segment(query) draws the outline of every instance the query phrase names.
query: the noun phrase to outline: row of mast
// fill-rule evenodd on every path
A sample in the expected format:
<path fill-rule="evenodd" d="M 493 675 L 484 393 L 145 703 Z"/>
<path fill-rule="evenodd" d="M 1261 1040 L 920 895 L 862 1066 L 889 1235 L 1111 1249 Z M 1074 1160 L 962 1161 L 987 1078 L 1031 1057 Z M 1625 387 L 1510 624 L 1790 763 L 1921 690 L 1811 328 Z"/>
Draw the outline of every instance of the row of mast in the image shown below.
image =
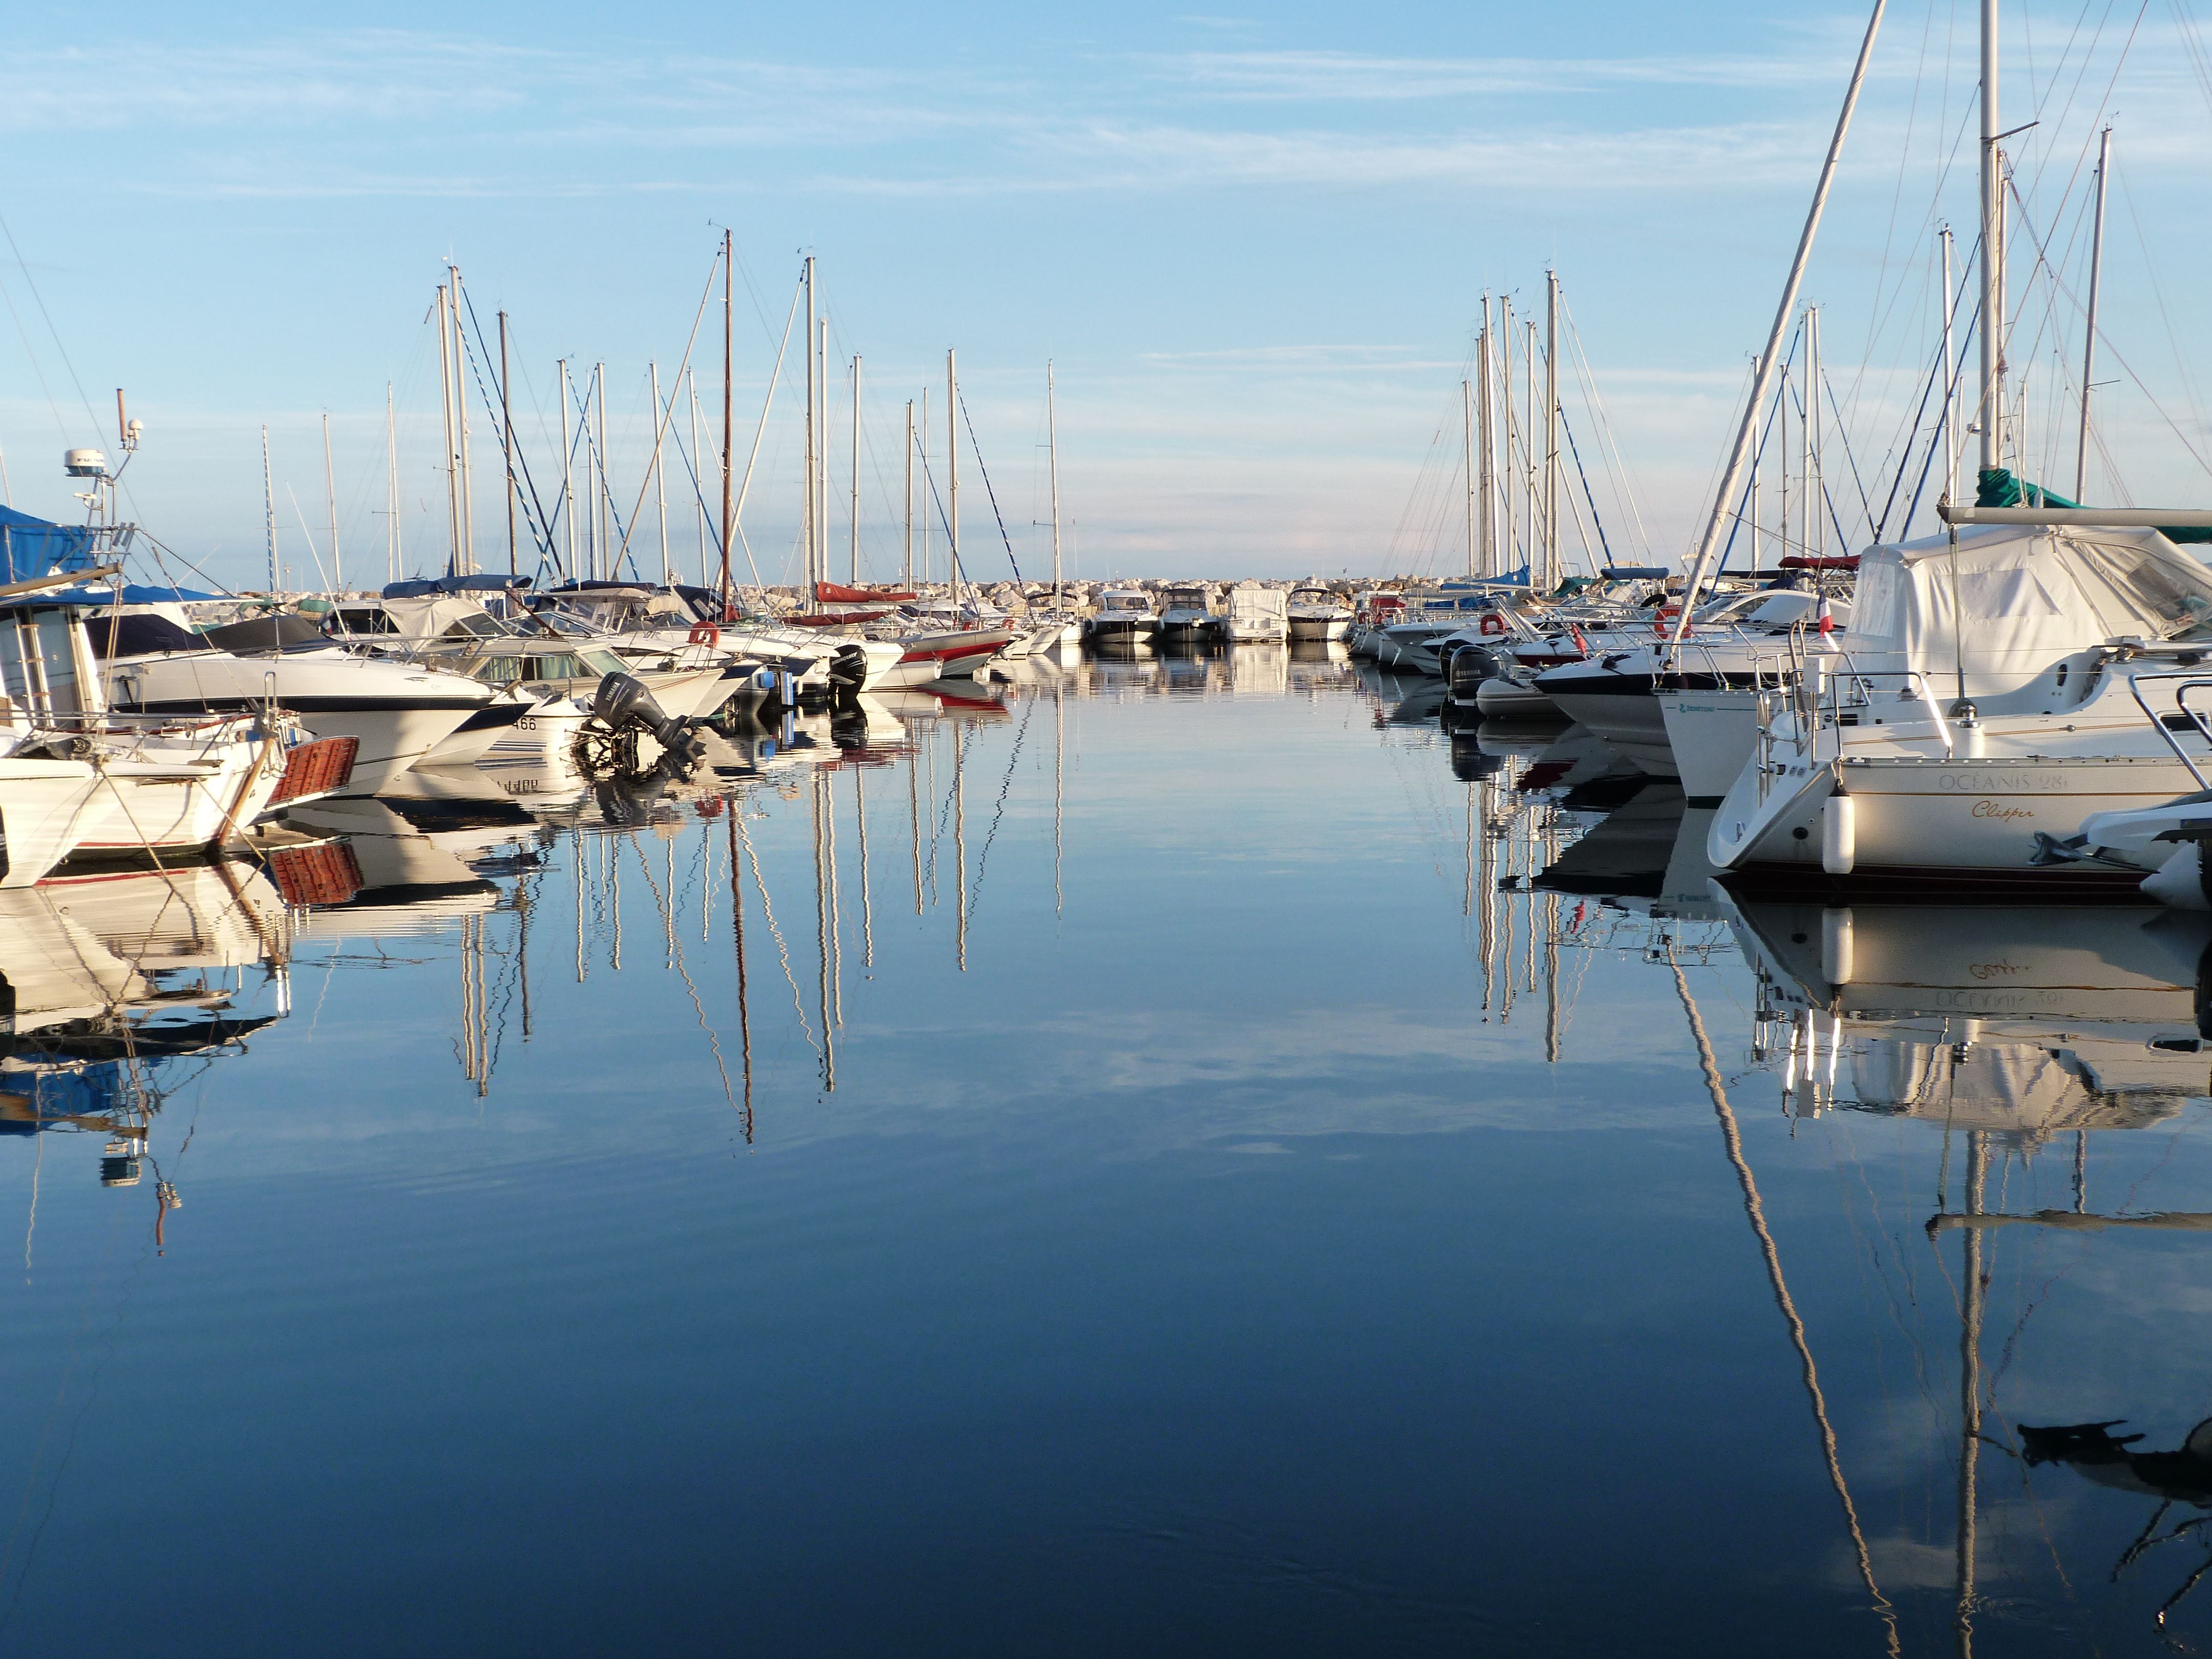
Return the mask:
<path fill-rule="evenodd" d="M 1484 321 L 1476 338 L 1474 376 L 1462 382 L 1467 575 L 1474 579 L 1502 578 L 1516 548 L 1526 552 L 1530 584 L 1541 591 L 1556 590 L 1563 576 L 1559 532 L 1559 414 L 1558 354 L 1559 292 L 1556 271 L 1547 271 L 1543 364 L 1544 393 L 1540 410 L 1537 401 L 1538 331 L 1534 319 L 1524 321 L 1525 342 L 1522 353 L 1525 398 L 1523 417 L 1516 422 L 1513 396 L 1515 332 L 1510 297 L 1499 295 L 1494 322 L 1488 291 L 1482 297 Z M 1540 456 L 1534 445 L 1540 428 L 1543 437 Z"/>
<path fill-rule="evenodd" d="M 460 270 L 449 264 L 447 280 L 436 289 L 444 473 L 447 483 L 447 539 L 453 574 L 477 574 L 467 378 L 471 358 L 467 351 Z M 594 364 L 581 411 L 587 472 L 599 475 L 579 562 L 569 363 L 557 362 L 563 468 L 555 508 L 565 568 L 575 574 L 611 578 L 619 562 L 616 510 L 608 481 L 605 365 Z M 806 257 L 801 283 L 806 327 L 801 544 L 803 580 L 809 589 L 832 579 L 830 530 L 828 319 L 820 302 L 816 259 Z M 744 495 L 733 465 L 733 238 L 726 232 L 722 247 L 724 317 L 720 567 L 714 574 L 706 568 L 703 507 L 701 580 L 728 595 L 733 581 L 731 556 Z M 923 388 L 918 424 L 914 400 L 907 402 L 902 584 L 928 580 L 931 550 L 928 501 L 923 501 L 916 565 L 915 461 L 926 492 L 928 480 L 928 390 Z M 956 602 L 960 592 L 958 427 L 960 416 L 957 355 L 948 349 L 945 362 L 946 570 Z M 520 483 L 511 413 L 507 314 L 500 312 L 499 425 L 506 482 L 508 574 L 519 574 L 518 505 Z M 665 436 L 678 399 L 662 402 L 657 362 L 648 366 L 656 431 L 649 476 L 654 489 L 663 580 L 672 580 L 663 464 Z M 850 362 L 849 520 L 847 580 L 859 582 L 861 357 L 855 354 Z M 1047 363 L 1053 577 L 1056 597 L 1062 583 L 1054 378 Z M 388 567 L 396 580 L 401 559 L 395 410 L 387 386 Z M 689 395 L 692 454 L 700 455 L 699 401 L 694 375 Z M 273 490 L 269 508 L 270 586 L 279 586 Z M 761 420 L 765 426 L 783 361 L 781 352 Z M 331 538 L 335 553 L 336 514 L 333 489 Z"/>

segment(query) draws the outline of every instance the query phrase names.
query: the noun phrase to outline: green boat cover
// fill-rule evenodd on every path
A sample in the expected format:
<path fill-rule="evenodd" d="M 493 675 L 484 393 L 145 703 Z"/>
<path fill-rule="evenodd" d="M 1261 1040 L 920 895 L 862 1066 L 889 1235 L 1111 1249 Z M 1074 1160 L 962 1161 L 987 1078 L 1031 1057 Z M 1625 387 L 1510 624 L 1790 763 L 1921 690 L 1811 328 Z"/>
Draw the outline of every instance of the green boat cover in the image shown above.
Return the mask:
<path fill-rule="evenodd" d="M 1979 471 L 1975 506 L 2004 507 L 2025 506 L 2037 506 L 2063 509 L 2078 509 L 2081 505 L 2029 481 L 2023 481 L 2008 469 L 1989 468 Z M 2160 526 L 2160 532 L 2171 542 L 2180 544 L 2212 544 L 2212 528 Z"/>

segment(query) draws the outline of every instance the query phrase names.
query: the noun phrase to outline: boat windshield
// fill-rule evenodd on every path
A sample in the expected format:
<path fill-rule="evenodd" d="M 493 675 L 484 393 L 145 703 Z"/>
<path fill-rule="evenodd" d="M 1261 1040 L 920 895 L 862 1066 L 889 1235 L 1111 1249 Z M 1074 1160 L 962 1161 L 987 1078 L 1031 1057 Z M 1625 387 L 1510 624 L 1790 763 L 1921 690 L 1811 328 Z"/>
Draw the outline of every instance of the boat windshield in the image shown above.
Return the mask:
<path fill-rule="evenodd" d="M 577 652 L 575 655 L 586 672 L 602 675 L 628 672 L 628 665 L 612 653 L 603 649 L 588 649 Z"/>

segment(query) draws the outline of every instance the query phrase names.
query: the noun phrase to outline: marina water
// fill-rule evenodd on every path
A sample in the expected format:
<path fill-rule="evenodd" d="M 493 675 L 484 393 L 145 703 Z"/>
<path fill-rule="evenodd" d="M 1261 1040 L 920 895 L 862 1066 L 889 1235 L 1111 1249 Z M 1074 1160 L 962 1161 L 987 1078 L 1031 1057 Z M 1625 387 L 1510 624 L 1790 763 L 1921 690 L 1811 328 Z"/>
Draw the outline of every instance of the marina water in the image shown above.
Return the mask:
<path fill-rule="evenodd" d="M 2186 1449 L 2212 1404 L 2198 1231 L 2143 1221 L 2212 1211 L 2203 1066 L 2186 1050 L 2196 957 L 2178 946 L 2179 1018 L 2143 1091 L 2069 1064 L 2063 1030 L 2009 1124 L 1953 1069 L 1875 1101 L 1852 1079 L 1881 1028 L 1800 1017 L 1780 969 L 1820 954 L 1819 922 L 1748 927 L 1682 877 L 1679 804 L 1583 801 L 1543 782 L 1547 743 L 1454 738 L 1423 700 L 1329 652 L 1328 648 L 1028 665 L 1012 685 L 714 751 L 696 786 L 563 806 L 401 800 L 348 842 L 357 873 L 328 890 L 246 866 L 234 914 L 182 874 L 58 888 L 45 957 L 7 963 L 20 1025 L 0 1199 L 21 1241 L 0 1282 L 15 1431 L 0 1456 L 0 1637 L 15 1651 L 1186 1653 L 2141 1650 L 2207 1632 L 2212 1458 Z M 174 1003 L 112 1053 L 93 1030 L 27 1019 L 34 984 L 118 963 Z M 1925 943 L 2039 985 L 2035 945 L 1942 912 Z M 2147 913 L 2103 911 L 2084 951 L 2132 962 Z M 1984 1050 L 1964 1028 L 1922 1047 L 1969 1066 Z"/>

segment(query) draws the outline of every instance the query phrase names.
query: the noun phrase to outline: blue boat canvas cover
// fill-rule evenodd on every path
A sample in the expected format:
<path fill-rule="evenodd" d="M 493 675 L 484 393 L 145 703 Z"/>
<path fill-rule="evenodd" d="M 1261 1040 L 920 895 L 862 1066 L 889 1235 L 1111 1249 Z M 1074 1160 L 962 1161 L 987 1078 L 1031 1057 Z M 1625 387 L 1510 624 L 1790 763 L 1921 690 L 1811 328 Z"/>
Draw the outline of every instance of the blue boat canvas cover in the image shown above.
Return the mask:
<path fill-rule="evenodd" d="M 0 582 L 12 583 L 92 567 L 96 562 L 95 529 L 90 526 L 65 526 L 35 518 L 10 507 L 0 507 Z"/>

